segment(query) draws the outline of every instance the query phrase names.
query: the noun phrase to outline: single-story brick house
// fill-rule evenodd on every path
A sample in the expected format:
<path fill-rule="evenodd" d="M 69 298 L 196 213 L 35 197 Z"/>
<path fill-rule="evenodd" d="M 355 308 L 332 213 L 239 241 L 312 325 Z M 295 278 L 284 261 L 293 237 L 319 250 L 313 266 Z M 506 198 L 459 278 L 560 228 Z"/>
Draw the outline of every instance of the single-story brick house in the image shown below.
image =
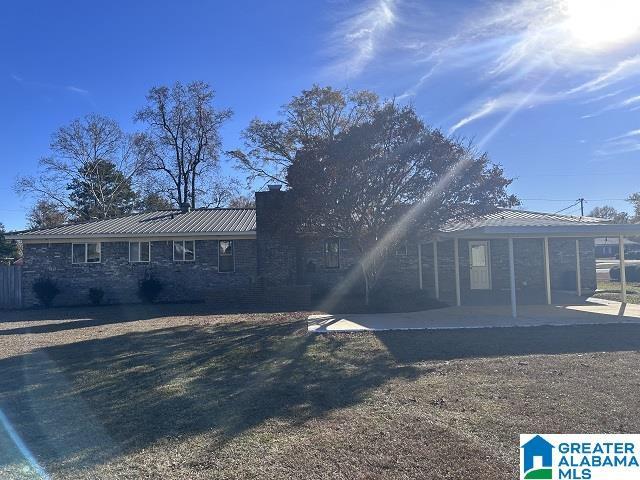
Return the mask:
<path fill-rule="evenodd" d="M 37 278 L 46 277 L 56 280 L 62 291 L 55 303 L 60 305 L 88 303 L 89 288 L 103 288 L 106 303 L 138 302 L 137 288 L 141 279 L 152 277 L 163 282 L 162 300 L 172 301 L 187 300 L 227 303 L 287 303 L 292 306 L 308 306 L 312 297 L 330 290 L 358 265 L 359 257 L 348 238 L 324 238 L 296 235 L 281 227 L 279 220 L 288 214 L 287 192 L 273 186 L 268 191 L 256 193 L 256 209 L 187 209 L 135 214 L 124 217 L 10 234 L 6 236 L 24 243 L 23 304 L 28 307 L 38 303 L 31 288 Z M 614 225 L 600 219 L 501 209 L 493 214 L 468 221 L 448 224 L 437 233 L 409 239 L 391 250 L 383 279 L 400 288 L 411 290 L 427 290 L 435 297 L 452 304 L 511 303 L 515 315 L 517 301 L 551 303 L 554 290 L 575 290 L 578 296 L 594 291 L 596 284 L 594 238 L 640 235 L 640 225 Z"/>
<path fill-rule="evenodd" d="M 613 238 L 609 237 L 595 238 L 595 254 L 596 258 L 613 258 L 619 254 L 619 239 L 616 237 Z M 624 244 L 625 252 L 627 253 L 640 251 L 640 243 L 624 237 Z"/>

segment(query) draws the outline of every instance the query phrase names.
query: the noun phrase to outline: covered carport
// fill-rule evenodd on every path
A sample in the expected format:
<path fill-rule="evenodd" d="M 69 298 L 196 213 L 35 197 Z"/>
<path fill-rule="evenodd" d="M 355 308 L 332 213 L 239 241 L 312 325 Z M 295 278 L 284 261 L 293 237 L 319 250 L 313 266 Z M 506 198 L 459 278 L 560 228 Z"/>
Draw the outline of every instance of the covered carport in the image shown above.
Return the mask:
<path fill-rule="evenodd" d="M 468 221 L 451 223 L 444 227 L 427 242 L 423 242 L 419 249 L 419 285 L 422 290 L 428 282 L 436 298 L 442 299 L 443 289 L 452 292 L 452 303 L 459 307 L 465 304 L 465 297 L 471 296 L 493 298 L 500 289 L 508 292 L 512 318 L 518 317 L 519 292 L 524 290 L 517 285 L 517 268 L 530 284 L 539 284 L 543 291 L 543 302 L 549 305 L 553 303 L 552 292 L 559 277 L 552 274 L 555 264 L 566 263 L 566 258 L 576 258 L 571 274 L 575 276 L 575 294 L 581 297 L 584 293 L 584 277 L 593 278 L 595 288 L 595 258 L 593 242 L 596 237 L 617 238 L 620 245 L 624 244 L 625 236 L 640 236 L 640 224 L 613 224 L 601 219 L 503 209 L 495 213 Z M 626 304 L 626 278 L 624 266 L 624 248 L 621 248 L 619 263 L 621 267 L 621 301 Z M 491 246 L 504 246 L 499 252 L 492 251 Z M 423 261 L 428 254 L 429 261 Z"/>

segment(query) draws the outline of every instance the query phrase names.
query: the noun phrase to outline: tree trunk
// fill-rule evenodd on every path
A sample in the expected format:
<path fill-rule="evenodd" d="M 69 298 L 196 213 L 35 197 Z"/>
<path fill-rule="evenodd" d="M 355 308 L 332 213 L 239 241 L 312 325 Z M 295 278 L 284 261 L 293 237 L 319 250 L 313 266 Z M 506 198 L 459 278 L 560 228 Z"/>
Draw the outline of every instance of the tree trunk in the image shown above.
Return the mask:
<path fill-rule="evenodd" d="M 361 264 L 361 267 L 364 279 L 365 287 L 365 306 L 369 306 L 370 302 L 369 295 L 369 280 L 368 275 L 364 266 L 364 264 Z"/>

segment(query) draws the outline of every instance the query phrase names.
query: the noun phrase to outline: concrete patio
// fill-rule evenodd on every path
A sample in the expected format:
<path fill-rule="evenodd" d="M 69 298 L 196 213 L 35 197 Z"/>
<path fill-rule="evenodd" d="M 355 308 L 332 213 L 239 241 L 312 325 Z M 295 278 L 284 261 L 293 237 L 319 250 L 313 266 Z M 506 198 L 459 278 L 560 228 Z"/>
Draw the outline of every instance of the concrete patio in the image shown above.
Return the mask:
<path fill-rule="evenodd" d="M 518 317 L 513 319 L 510 305 L 482 306 L 456 306 L 417 312 L 369 314 L 316 314 L 308 316 L 308 332 L 313 333 L 322 333 L 422 329 L 457 329 L 519 326 L 524 327 L 549 325 L 554 326 L 625 323 L 640 323 L 640 305 L 632 304 L 623 305 L 619 302 L 592 298 L 580 299 L 576 298 L 574 302 L 562 304 L 544 305 L 523 305 L 518 307 Z"/>

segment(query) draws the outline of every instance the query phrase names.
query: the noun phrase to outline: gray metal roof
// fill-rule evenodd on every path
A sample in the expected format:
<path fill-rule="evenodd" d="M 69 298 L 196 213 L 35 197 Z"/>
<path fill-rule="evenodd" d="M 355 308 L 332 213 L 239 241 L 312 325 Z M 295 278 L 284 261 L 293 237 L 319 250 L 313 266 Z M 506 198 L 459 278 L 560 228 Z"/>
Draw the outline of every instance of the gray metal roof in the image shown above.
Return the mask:
<path fill-rule="evenodd" d="M 482 227 L 501 227 L 524 226 L 555 226 L 583 224 L 592 224 L 611 223 L 606 220 L 600 218 L 590 217 L 580 217 L 565 215 L 536 212 L 520 210 L 500 209 L 497 212 L 476 218 L 464 221 L 452 222 L 444 226 L 441 230 L 443 232 L 452 232 Z"/>
<path fill-rule="evenodd" d="M 136 214 L 115 218 L 68 225 L 47 229 L 19 232 L 7 235 L 8 239 L 26 240 L 41 239 L 90 238 L 164 236 L 231 236 L 235 235 L 246 236 L 255 236 L 256 222 L 255 209 L 198 209 L 187 212 L 182 212 L 178 210 L 169 210 L 146 213 Z"/>
<path fill-rule="evenodd" d="M 452 222 L 441 228 L 438 236 L 447 237 L 474 237 L 479 238 L 517 236 L 525 237 L 530 236 L 576 236 L 597 237 L 627 235 L 640 235 L 640 224 L 614 224 L 607 220 L 593 217 L 583 217 L 508 209 L 501 209 L 494 213 L 464 221 Z"/>

